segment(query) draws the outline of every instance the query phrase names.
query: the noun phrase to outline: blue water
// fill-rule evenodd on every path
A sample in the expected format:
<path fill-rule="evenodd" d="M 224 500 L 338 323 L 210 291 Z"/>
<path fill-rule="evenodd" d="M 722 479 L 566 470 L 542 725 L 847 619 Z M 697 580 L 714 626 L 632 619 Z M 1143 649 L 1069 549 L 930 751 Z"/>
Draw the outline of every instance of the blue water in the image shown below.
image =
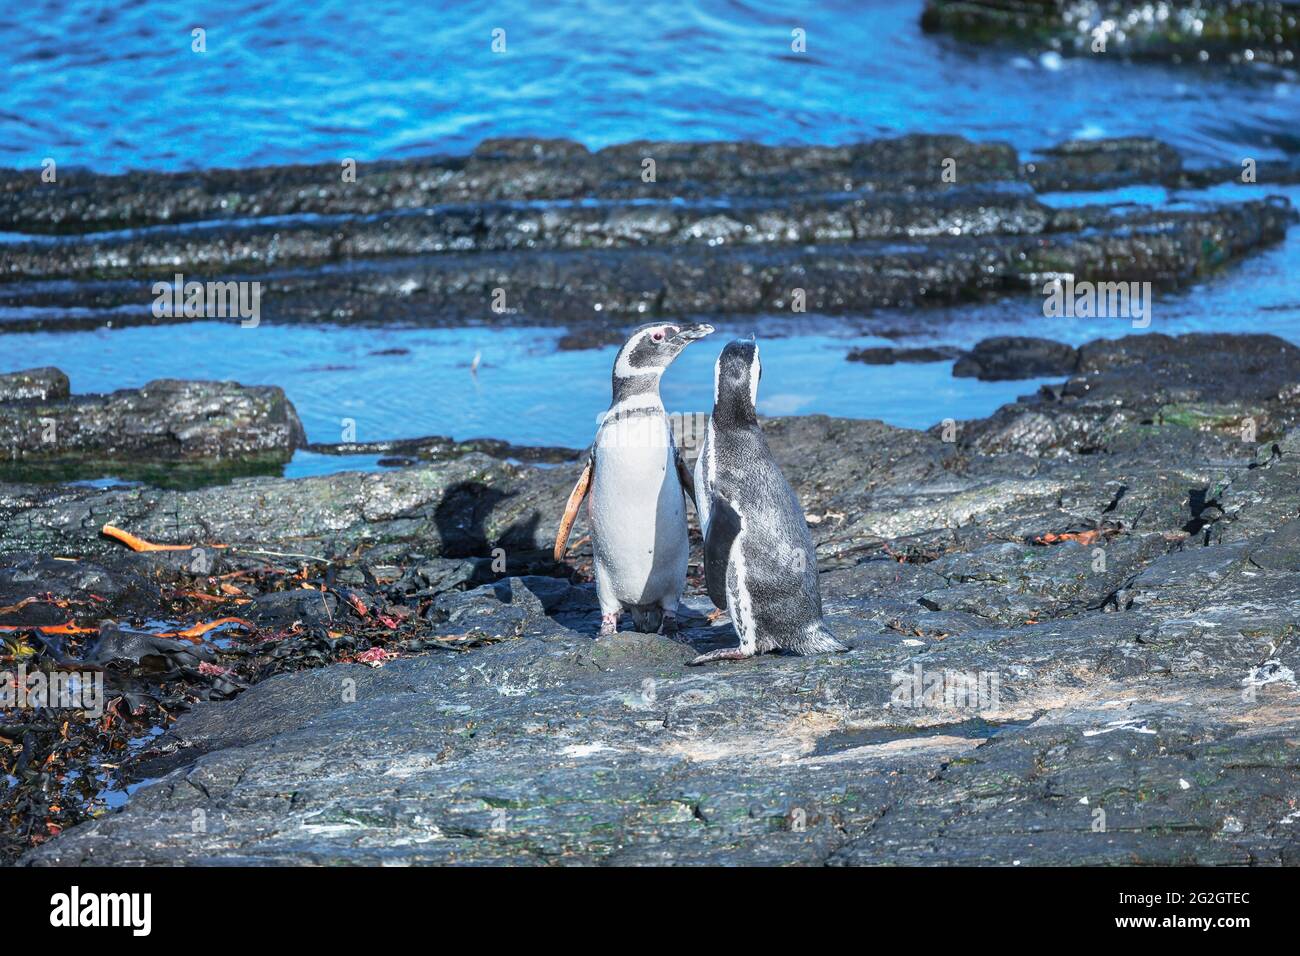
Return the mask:
<path fill-rule="evenodd" d="M 586 447 L 610 398 L 610 374 L 616 349 L 559 352 L 554 346 L 562 332 L 552 329 L 374 329 L 268 326 L 242 330 L 237 324 L 212 322 L 154 328 L 6 335 L 13 350 L 0 357 L 0 371 L 54 362 L 71 371 L 73 391 L 100 391 L 139 386 L 154 378 L 176 376 L 281 385 L 298 409 L 311 441 L 340 442 L 350 420 L 357 442 L 441 434 L 456 438 L 493 437 L 518 443 Z M 876 417 L 912 427 L 926 427 L 945 418 L 985 414 L 1035 387 L 1035 383 L 977 383 L 951 378 L 950 363 L 873 367 L 844 360 L 850 346 L 888 342 L 842 330 L 838 335 L 810 334 L 760 340 L 765 365 L 759 409 L 769 416 L 816 412 L 855 417 Z M 735 327 L 689 347 L 666 374 L 661 391 L 667 408 L 682 412 L 709 411 L 712 403 L 712 364 L 723 343 L 742 330 Z M 338 458 L 325 458 L 320 469 L 338 468 Z M 397 348 L 409 354 L 376 356 L 372 353 Z M 177 370 L 177 355 L 186 355 L 184 368 Z M 470 370 L 475 356 L 481 356 L 477 371 Z"/>
<path fill-rule="evenodd" d="M 1300 96 L 1296 73 L 1258 65 L 1233 71 L 1207 67 L 1125 63 L 1117 57 L 1069 58 L 996 48 L 976 48 L 920 32 L 921 0 L 848 0 L 796 5 L 719 0 L 538 3 L 533 0 L 431 2 L 330 0 L 215 3 L 147 0 L 109 4 L 62 0 L 0 8 L 0 165 L 38 169 L 42 158 L 103 171 L 188 168 L 388 158 L 470 150 L 484 138 L 511 135 L 565 136 L 595 147 L 636 139 L 745 139 L 771 143 L 838 143 L 914 131 L 961 133 L 976 139 L 1006 140 L 1027 152 L 1070 137 L 1152 135 L 1167 139 L 1199 163 L 1237 163 L 1242 155 L 1266 160 L 1297 149 Z M 791 30 L 806 30 L 807 53 L 791 52 Z M 193 52 L 191 30 L 206 30 L 206 53 Z M 494 29 L 505 30 L 505 53 L 491 52 Z"/>

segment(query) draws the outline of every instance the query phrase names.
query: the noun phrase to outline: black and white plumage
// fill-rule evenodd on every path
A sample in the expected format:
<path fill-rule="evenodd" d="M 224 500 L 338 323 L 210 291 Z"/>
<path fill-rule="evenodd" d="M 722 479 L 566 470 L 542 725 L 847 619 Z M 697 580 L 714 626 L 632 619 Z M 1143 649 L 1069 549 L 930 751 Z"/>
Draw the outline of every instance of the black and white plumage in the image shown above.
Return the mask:
<path fill-rule="evenodd" d="M 802 655 L 847 650 L 824 625 L 814 544 L 799 500 L 771 454 L 757 419 L 756 403 L 761 364 L 755 341 L 737 340 L 725 346 L 715 365 L 715 404 L 695 470 L 696 501 L 705 543 L 705 574 L 709 595 L 716 607 L 727 609 L 740 645 L 700 655 L 692 663 L 744 658 L 779 649 Z"/>
<path fill-rule="evenodd" d="M 601 636 L 615 633 L 621 612 L 630 612 L 638 630 L 676 633 L 676 612 L 686 578 L 689 550 L 684 494 L 692 482 L 677 452 L 659 392 L 661 375 L 688 344 L 713 332 L 712 326 L 658 322 L 637 327 L 616 356 L 612 378 L 612 402 L 602 419 L 586 465 L 570 497 L 556 540 L 554 560 L 562 562 L 567 538 L 579 505 L 587 495 L 597 590 L 602 615 Z"/>

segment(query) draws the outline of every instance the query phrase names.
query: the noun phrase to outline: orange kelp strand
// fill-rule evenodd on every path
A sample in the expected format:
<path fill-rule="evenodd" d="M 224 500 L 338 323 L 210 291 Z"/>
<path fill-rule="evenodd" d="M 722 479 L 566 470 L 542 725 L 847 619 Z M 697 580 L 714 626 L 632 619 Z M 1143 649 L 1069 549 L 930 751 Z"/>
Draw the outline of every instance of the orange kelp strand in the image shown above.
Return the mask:
<path fill-rule="evenodd" d="M 59 625 L 0 625 L 0 632 L 8 632 L 34 630 L 51 635 L 68 635 L 98 633 L 99 628 L 85 628 L 77 626 L 70 621 L 65 624 Z"/>
<path fill-rule="evenodd" d="M 180 545 L 160 544 L 148 541 L 114 526 L 106 524 L 100 531 L 104 535 L 124 543 L 134 551 L 139 552 L 174 551 L 187 551 L 199 547 L 228 548 L 225 544 L 197 545 L 190 544 Z"/>
<path fill-rule="evenodd" d="M 196 642 L 200 641 L 203 635 L 216 628 L 225 624 L 236 623 L 250 631 L 256 630 L 256 626 L 247 620 L 234 617 L 224 617 L 213 621 L 196 624 L 184 630 L 162 633 L 156 636 L 171 638 L 182 638 Z"/>

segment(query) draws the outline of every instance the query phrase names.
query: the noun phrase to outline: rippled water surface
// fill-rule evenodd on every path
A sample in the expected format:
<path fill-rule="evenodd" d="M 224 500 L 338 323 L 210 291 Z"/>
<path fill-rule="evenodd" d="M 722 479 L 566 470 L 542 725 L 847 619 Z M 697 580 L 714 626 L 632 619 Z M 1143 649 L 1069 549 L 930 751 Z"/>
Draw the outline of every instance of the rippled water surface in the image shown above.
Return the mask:
<path fill-rule="evenodd" d="M 1204 162 L 1236 162 L 1242 154 L 1267 159 L 1298 144 L 1300 97 L 1295 74 L 1260 66 L 1234 71 L 1206 67 L 1124 63 L 1119 57 L 1068 58 L 970 47 L 919 30 L 920 0 L 850 0 L 805 4 L 654 0 L 557 3 L 505 0 L 489 3 L 331 0 L 215 3 L 148 0 L 110 4 L 64 1 L 6 6 L 0 13 L 0 165 L 36 167 L 44 157 L 105 171 L 254 165 L 355 158 L 359 160 L 466 151 L 486 137 L 509 135 L 565 136 L 595 147 L 636 139 L 745 139 L 773 143 L 837 143 L 913 131 L 960 133 L 978 139 L 1001 139 L 1029 151 L 1070 137 L 1156 135 Z M 793 28 L 806 30 L 807 53 L 791 52 Z M 194 28 L 205 29 L 206 53 L 191 51 Z M 492 33 L 505 30 L 505 53 L 492 53 Z"/>

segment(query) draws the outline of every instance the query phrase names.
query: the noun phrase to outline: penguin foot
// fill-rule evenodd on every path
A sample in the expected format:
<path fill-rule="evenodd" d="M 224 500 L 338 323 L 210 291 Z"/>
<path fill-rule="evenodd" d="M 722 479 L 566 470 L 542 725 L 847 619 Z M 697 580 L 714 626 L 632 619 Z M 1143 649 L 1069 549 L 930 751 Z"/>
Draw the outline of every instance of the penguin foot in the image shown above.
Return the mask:
<path fill-rule="evenodd" d="M 678 624 L 675 613 L 665 611 L 659 631 L 660 634 L 670 637 L 676 637 L 679 632 Z"/>
<path fill-rule="evenodd" d="M 602 615 L 601 624 L 598 636 L 603 637 L 612 636 L 617 632 L 618 626 L 619 615 L 615 613 Z"/>
<path fill-rule="evenodd" d="M 689 666 L 695 666 L 722 660 L 743 660 L 754 656 L 754 652 L 745 650 L 739 647 L 720 649 L 700 655 L 689 662 Z"/>

